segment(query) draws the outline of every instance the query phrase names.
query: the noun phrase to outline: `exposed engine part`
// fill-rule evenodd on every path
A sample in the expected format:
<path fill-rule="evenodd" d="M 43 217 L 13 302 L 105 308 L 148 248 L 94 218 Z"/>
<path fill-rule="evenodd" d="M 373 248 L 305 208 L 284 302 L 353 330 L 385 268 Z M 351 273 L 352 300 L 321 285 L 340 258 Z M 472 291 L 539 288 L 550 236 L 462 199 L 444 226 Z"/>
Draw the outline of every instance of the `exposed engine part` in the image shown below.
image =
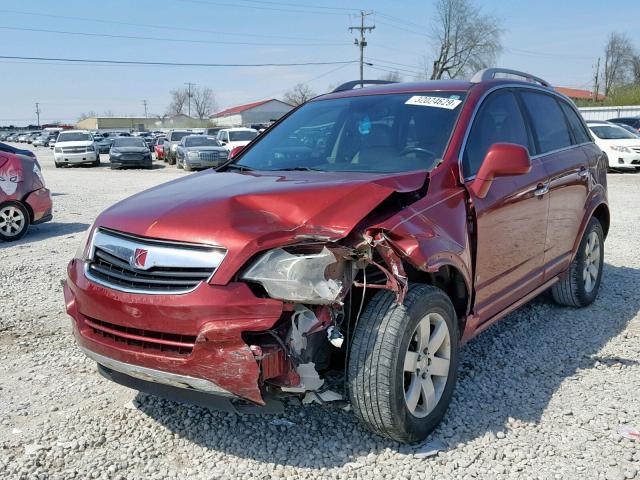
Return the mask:
<path fill-rule="evenodd" d="M 333 346 L 337 348 L 341 348 L 343 344 L 344 338 L 343 334 L 339 330 L 339 329 L 331 325 L 327 330 L 327 337 L 329 341 Z"/>

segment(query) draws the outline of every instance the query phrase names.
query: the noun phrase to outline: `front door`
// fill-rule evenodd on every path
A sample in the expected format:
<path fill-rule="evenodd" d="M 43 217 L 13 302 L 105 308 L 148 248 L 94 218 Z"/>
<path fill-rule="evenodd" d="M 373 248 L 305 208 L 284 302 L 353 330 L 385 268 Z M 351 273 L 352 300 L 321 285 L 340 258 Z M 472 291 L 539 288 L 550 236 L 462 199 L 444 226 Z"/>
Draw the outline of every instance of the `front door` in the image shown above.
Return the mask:
<path fill-rule="evenodd" d="M 544 167 L 539 160 L 533 158 L 531 171 L 525 175 L 495 178 L 485 198 L 478 198 L 470 193 L 476 220 L 475 293 L 474 314 L 478 316 L 479 323 L 483 323 L 543 283 L 544 253 L 549 203 L 548 178 Z M 480 108 L 471 129 L 463 157 L 463 168 L 467 186 L 472 181 L 489 147 L 496 143 L 513 143 L 525 146 L 532 153 L 532 137 L 525 125 L 523 113 L 513 92 L 508 89 L 501 89 L 489 95 Z"/>

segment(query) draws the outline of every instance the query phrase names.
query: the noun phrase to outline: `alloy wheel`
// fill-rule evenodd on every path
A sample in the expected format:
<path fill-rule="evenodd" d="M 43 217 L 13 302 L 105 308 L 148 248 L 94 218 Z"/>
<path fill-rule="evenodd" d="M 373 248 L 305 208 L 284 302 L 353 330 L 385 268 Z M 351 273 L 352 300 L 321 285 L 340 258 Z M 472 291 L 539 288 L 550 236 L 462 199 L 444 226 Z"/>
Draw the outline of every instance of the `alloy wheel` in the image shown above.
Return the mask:
<path fill-rule="evenodd" d="M 25 227 L 26 221 L 24 214 L 20 209 L 12 205 L 8 205 L 0 209 L 0 232 L 8 237 L 13 237 L 19 235 Z"/>
<path fill-rule="evenodd" d="M 601 251 L 599 238 L 596 232 L 592 231 L 587 238 L 585 249 L 585 258 L 583 272 L 583 279 L 585 291 L 589 293 L 595 288 L 599 272 Z"/>
<path fill-rule="evenodd" d="M 451 340 L 449 330 L 444 318 L 439 313 L 429 313 L 420 320 L 411 338 L 404 360 L 404 386 L 406 406 L 411 414 L 419 418 L 423 418 L 433 411 L 440 400 L 444 391 L 449 373 L 451 354 Z"/>

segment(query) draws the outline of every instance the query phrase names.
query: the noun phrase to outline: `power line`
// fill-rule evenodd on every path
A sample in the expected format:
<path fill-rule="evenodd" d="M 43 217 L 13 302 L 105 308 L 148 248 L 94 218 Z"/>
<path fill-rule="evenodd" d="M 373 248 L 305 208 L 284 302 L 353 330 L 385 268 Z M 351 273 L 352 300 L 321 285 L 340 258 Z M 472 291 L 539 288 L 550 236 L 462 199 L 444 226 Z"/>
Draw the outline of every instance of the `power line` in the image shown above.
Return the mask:
<path fill-rule="evenodd" d="M 319 10 L 312 10 L 309 8 L 318 8 L 309 6 L 307 9 L 302 9 L 280 8 L 263 6 L 235 4 L 215 1 L 201 0 L 176 0 L 185 3 L 191 3 L 215 6 L 224 6 L 236 8 L 241 8 L 261 10 L 272 11 L 276 11 L 288 13 L 308 13 L 324 15 L 343 16 L 347 13 L 342 13 Z"/>
<path fill-rule="evenodd" d="M 389 20 L 397 23 L 406 25 L 413 28 L 420 29 L 424 29 L 426 25 L 423 25 L 405 20 L 385 13 L 384 12 L 376 11 L 376 15 L 380 16 Z"/>
<path fill-rule="evenodd" d="M 357 30 L 360 34 L 360 38 L 355 38 L 355 45 L 359 46 L 360 54 L 360 80 L 363 81 L 364 71 L 364 50 L 367 45 L 366 39 L 364 35 L 365 31 L 371 32 L 375 29 L 375 25 L 367 26 L 365 24 L 365 18 L 373 14 L 373 12 L 360 11 L 360 26 L 354 27 L 349 27 L 349 31 Z"/>
<path fill-rule="evenodd" d="M 78 32 L 62 30 L 41 29 L 21 27 L 4 26 L 0 25 L 0 29 L 20 31 L 47 33 L 80 36 L 100 37 L 122 39 L 149 40 L 169 42 L 186 43 L 220 44 L 227 45 L 262 46 L 284 46 L 291 47 L 314 46 L 328 46 L 347 45 L 347 42 L 339 43 L 275 43 L 253 42 L 220 41 L 191 39 L 184 39 L 161 37 L 155 37 L 128 35 L 113 34 L 86 32 Z"/>
<path fill-rule="evenodd" d="M 34 12 L 12 10 L 0 9 L 0 13 L 6 13 L 29 16 L 36 16 L 48 18 L 75 20 L 86 22 L 93 22 L 107 24 L 140 27 L 167 30 L 192 32 L 244 37 L 267 38 L 271 39 L 275 38 L 306 41 L 321 41 L 326 40 L 321 38 L 309 38 L 272 34 L 268 35 L 266 34 L 244 33 L 182 27 L 178 27 L 170 25 L 156 24 L 137 23 L 113 20 L 108 20 L 89 17 L 67 16 Z"/>
<path fill-rule="evenodd" d="M 307 62 L 277 63 L 231 63 L 227 64 L 205 63 L 196 63 L 137 61 L 117 60 L 64 58 L 48 57 L 14 56 L 0 55 L 0 59 L 21 60 L 45 61 L 104 64 L 117 65 L 142 65 L 165 66 L 209 67 L 277 67 L 300 66 L 325 65 L 333 65 L 357 63 L 358 62 L 353 60 L 345 61 Z"/>

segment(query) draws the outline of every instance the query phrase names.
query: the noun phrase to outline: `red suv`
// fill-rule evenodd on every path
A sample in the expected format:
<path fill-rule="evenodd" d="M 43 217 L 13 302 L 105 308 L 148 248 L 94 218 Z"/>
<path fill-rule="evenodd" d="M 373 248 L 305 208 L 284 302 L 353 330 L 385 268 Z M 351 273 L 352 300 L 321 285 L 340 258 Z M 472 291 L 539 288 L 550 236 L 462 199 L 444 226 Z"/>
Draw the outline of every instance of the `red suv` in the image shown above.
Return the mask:
<path fill-rule="evenodd" d="M 353 88 L 361 82 L 350 82 L 295 109 L 216 171 L 205 171 L 147 190 L 102 212 L 69 265 L 64 297 L 79 345 L 107 378 L 136 389 L 188 402 L 234 411 L 273 410 L 284 395 L 320 395 L 342 372 L 353 411 L 374 432 L 405 443 L 422 439 L 440 422 L 452 397 L 461 345 L 547 288 L 559 304 L 583 308 L 595 299 L 602 276 L 604 244 L 609 224 L 606 184 L 606 160 L 571 101 L 532 75 L 501 69 L 486 69 L 469 81 L 440 81 Z"/>

